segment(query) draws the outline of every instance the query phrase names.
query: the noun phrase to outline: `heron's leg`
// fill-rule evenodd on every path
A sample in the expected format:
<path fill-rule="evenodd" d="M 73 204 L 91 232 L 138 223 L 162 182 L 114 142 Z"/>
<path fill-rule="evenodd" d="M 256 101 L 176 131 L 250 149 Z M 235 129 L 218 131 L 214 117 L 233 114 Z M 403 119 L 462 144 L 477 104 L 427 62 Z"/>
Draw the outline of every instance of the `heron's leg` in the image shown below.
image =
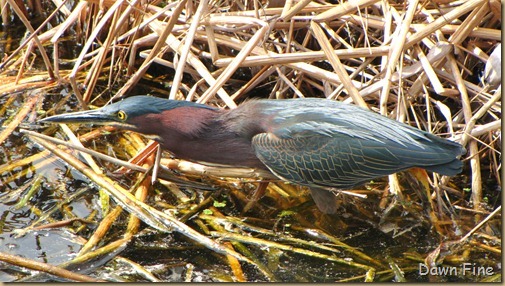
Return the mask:
<path fill-rule="evenodd" d="M 320 188 L 312 188 L 314 187 L 310 188 L 311 194 L 311 195 L 319 210 L 324 213 L 329 214 L 333 214 L 337 212 L 338 206 L 337 199 L 334 193 L 328 190 L 327 190 Z"/>

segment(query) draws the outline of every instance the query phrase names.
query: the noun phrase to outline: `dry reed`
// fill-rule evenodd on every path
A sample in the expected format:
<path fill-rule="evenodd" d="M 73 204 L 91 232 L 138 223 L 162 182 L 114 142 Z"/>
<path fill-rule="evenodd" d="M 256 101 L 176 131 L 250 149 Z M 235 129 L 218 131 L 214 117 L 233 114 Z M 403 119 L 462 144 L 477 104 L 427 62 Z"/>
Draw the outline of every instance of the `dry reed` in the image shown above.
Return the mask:
<path fill-rule="evenodd" d="M 140 227 L 138 219 L 160 232 L 175 231 L 226 257 L 233 274 L 222 280 L 249 281 L 242 267 L 250 263 L 260 276 L 259 280 L 281 280 L 273 267 L 253 253 L 259 251 L 269 259 L 277 259 L 266 248 L 353 267 L 356 274 L 338 278 L 342 281 L 380 281 L 385 278 L 405 281 L 404 273 L 417 270 L 405 260 L 415 260 L 438 265 L 452 261 L 469 261 L 468 252 L 487 253 L 497 261 L 501 252 L 500 235 L 492 229 L 501 225 L 499 194 L 485 187 L 484 181 L 491 179 L 496 187 L 501 185 L 501 87 L 479 77 L 478 69 L 483 69 L 495 45 L 501 41 L 501 4 L 498 0 L 442 1 L 394 1 L 360 0 L 334 4 L 330 1 L 236 1 L 186 0 L 164 3 L 160 1 L 53 1 L 53 7 L 45 7 L 49 16 L 35 30 L 25 8 L 19 1 L 1 0 L 0 7 L 3 23 L 18 19 L 30 34 L 15 50 L 5 47 L 0 64 L 0 97 L 9 107 L 16 92 L 32 90 L 0 133 L 0 147 L 24 120 L 34 122 L 48 91 L 68 85 L 84 110 L 96 102 L 102 103 L 128 95 L 157 65 L 171 71 L 170 90 L 161 91 L 158 95 L 173 99 L 190 100 L 226 108 L 235 108 L 250 90 L 269 90 L 257 96 L 279 99 L 308 96 L 325 97 L 358 105 L 462 143 L 467 149 L 464 174 L 452 179 L 420 173 L 389 177 L 389 182 L 371 182 L 367 188 L 354 192 L 375 202 L 372 208 L 357 197 L 343 195 L 342 208 L 363 221 L 374 221 L 374 227 L 395 237 L 407 236 L 416 228 L 428 225 L 430 235 L 438 242 L 428 251 L 414 255 L 405 252 L 397 257 L 370 257 L 366 249 L 358 250 L 340 242 L 336 236 L 347 223 L 339 217 L 330 222 L 305 204 L 308 200 L 306 192 L 288 184 L 270 184 L 263 195 L 250 195 L 259 201 L 251 205 L 245 191 L 259 181 L 273 179 L 271 175 L 250 169 L 222 169 L 171 159 L 161 159 L 161 164 L 179 172 L 181 184 L 194 182 L 195 189 L 203 183 L 228 190 L 236 206 L 246 206 L 238 220 L 215 205 L 217 194 L 201 200 L 188 196 L 175 184 L 161 180 L 177 199 L 178 206 L 158 204 L 157 209 L 144 203 L 152 186 L 145 176 L 137 176 L 131 186 L 137 198 L 125 190 L 88 154 L 97 155 L 83 146 L 106 131 L 75 135 L 76 130 L 63 125 L 61 133 L 73 143 L 58 147 L 37 134 L 27 131 L 27 136 L 84 174 L 101 188 L 104 218 L 79 255 L 89 252 L 105 237 L 123 209 L 132 215 L 124 236 L 112 244 L 114 249 L 133 239 Z M 50 155 L 46 150 L 29 157 L 1 163 L 0 174 L 10 173 Z M 136 135 L 124 134 L 121 146 L 135 153 L 147 144 Z M 80 45 L 69 67 L 61 55 L 69 36 Z M 298 240 L 271 232 L 285 218 L 294 222 L 289 234 L 306 238 Z M 130 168 L 145 173 L 152 164 L 101 157 L 117 166 L 145 165 Z M 315 224 L 333 233 L 310 235 L 320 231 L 308 227 Z M 120 206 L 108 210 L 109 194 Z M 148 270 L 137 268 L 152 280 L 157 280 Z M 28 5 L 41 8 L 41 1 L 31 0 Z M 35 71 L 34 62 L 43 67 L 44 72 Z M 0 107 L 0 119 L 9 117 Z M 272 217 L 277 218 L 274 224 L 265 223 Z M 175 213 L 159 211 L 163 206 Z M 345 247 L 345 255 L 340 256 L 340 247 Z M 65 98 L 54 107 L 67 104 Z M 312 246 L 314 240 L 326 244 Z M 254 225 L 255 218 L 264 225 Z M 80 150 L 79 155 L 69 150 Z M 0 184 L 5 187 L 10 179 Z M 43 271 L 42 266 L 31 266 Z M 245 245 L 255 249 L 252 253 Z"/>

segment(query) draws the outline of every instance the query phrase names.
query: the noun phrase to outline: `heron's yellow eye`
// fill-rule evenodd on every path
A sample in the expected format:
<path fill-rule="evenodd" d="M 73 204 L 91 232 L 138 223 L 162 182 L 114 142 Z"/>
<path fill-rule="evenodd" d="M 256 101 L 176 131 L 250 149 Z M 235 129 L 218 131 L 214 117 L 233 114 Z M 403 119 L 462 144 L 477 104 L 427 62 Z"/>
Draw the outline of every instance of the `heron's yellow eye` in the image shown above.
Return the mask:
<path fill-rule="evenodd" d="M 117 116 L 120 120 L 125 121 L 127 118 L 127 114 L 123 111 L 119 111 L 117 114 Z"/>

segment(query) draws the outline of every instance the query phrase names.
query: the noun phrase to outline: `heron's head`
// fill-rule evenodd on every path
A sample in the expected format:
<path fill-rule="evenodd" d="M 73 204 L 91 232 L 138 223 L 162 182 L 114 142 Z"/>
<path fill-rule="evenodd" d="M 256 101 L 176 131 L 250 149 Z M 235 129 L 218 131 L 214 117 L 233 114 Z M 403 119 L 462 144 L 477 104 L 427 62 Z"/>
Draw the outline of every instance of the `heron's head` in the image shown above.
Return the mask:
<path fill-rule="evenodd" d="M 171 111 L 184 107 L 190 108 L 194 107 L 214 110 L 214 108 L 208 106 L 186 101 L 170 100 L 147 96 L 133 96 L 98 109 L 64 114 L 52 116 L 41 120 L 42 123 L 48 122 L 53 123 L 75 123 L 86 124 L 107 125 L 134 131 L 145 134 L 151 134 L 153 129 L 161 128 L 162 122 L 168 122 L 164 119 L 169 115 Z"/>

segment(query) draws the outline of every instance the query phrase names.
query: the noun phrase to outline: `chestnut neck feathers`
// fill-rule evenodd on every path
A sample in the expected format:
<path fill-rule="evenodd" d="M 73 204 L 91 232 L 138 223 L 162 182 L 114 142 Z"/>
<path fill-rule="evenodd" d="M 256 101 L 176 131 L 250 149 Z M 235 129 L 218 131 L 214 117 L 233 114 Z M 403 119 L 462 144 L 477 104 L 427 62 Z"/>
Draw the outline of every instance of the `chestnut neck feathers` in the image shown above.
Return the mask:
<path fill-rule="evenodd" d="M 159 142 L 163 148 L 171 152 L 178 158 L 194 161 L 222 165 L 228 165 L 259 168 L 266 169 L 263 163 L 257 158 L 251 145 L 251 137 L 266 130 L 262 126 L 261 115 L 253 108 L 248 108 L 248 102 L 233 111 L 209 108 L 208 106 L 197 104 L 187 105 L 166 110 L 156 114 L 148 114 L 141 119 L 135 118 L 130 120 L 138 127 L 136 131 L 149 135 L 157 134 L 154 139 Z"/>

